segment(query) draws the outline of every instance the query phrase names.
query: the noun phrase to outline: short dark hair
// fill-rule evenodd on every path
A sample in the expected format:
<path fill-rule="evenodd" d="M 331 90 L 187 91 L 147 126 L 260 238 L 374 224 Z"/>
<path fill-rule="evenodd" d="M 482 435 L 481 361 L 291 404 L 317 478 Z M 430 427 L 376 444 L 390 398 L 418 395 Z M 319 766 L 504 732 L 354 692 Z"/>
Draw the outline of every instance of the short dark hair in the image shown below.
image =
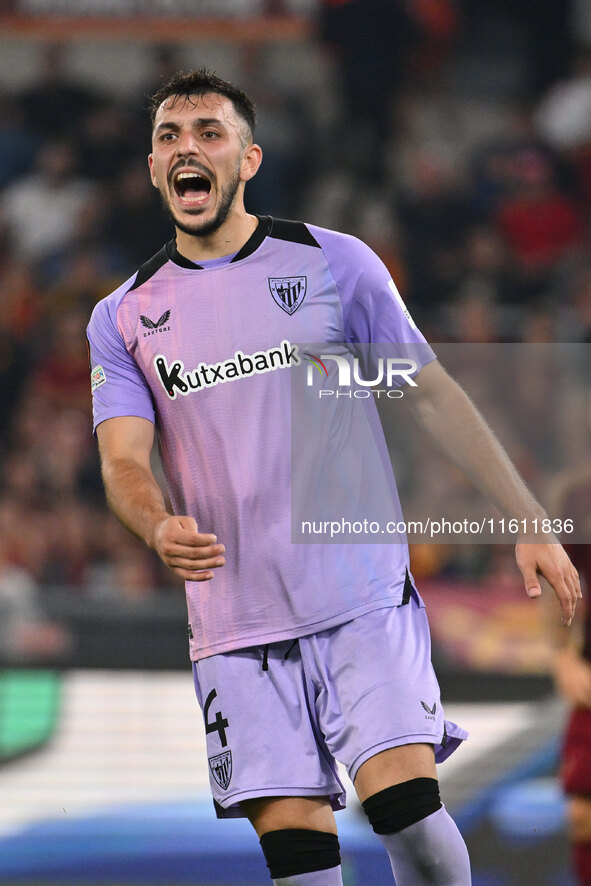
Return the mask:
<path fill-rule="evenodd" d="M 169 97 L 183 97 L 187 98 L 194 95 L 201 96 L 211 93 L 217 94 L 227 97 L 232 103 L 237 114 L 245 123 L 248 128 L 250 139 L 254 138 L 254 133 L 256 121 L 256 112 L 255 105 L 246 93 L 231 83 L 220 78 L 212 71 L 205 68 L 177 73 L 160 87 L 150 98 L 149 107 L 152 125 L 159 107 Z"/>

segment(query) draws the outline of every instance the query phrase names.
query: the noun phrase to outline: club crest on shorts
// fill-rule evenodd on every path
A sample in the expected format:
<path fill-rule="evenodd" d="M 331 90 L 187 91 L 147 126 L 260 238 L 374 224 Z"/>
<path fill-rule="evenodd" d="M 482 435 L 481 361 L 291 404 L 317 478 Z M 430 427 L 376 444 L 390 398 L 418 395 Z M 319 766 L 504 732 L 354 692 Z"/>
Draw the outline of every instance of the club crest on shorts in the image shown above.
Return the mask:
<path fill-rule="evenodd" d="M 210 770 L 214 779 L 223 790 L 227 790 L 231 780 L 232 774 L 232 752 L 229 750 L 208 758 Z"/>
<path fill-rule="evenodd" d="M 268 278 L 269 287 L 273 298 L 277 305 L 290 315 L 294 313 L 303 301 L 305 297 L 307 289 L 307 276 L 297 276 L 291 277 Z"/>

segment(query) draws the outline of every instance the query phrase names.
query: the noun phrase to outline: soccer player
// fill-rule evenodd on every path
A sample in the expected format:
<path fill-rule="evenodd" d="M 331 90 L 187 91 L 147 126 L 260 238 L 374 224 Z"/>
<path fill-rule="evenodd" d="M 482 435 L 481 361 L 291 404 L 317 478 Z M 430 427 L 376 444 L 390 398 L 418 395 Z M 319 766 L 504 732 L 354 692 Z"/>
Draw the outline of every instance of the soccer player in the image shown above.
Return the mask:
<path fill-rule="evenodd" d="M 355 238 L 302 223 L 248 215 L 243 203 L 244 186 L 256 173 L 263 155 L 254 138 L 255 109 L 244 92 L 204 70 L 176 75 L 152 98 L 153 126 L 149 171 L 177 235 L 123 285 L 95 307 L 88 329 L 95 422 L 108 501 L 120 520 L 186 581 L 190 645 L 196 691 L 204 714 L 211 785 L 218 817 L 248 816 L 256 831 L 274 883 L 282 886 L 335 886 L 342 882 L 334 811 L 345 803 L 334 760 L 345 763 L 370 822 L 388 852 L 398 886 L 470 883 L 467 847 L 440 800 L 435 764 L 455 750 L 467 733 L 443 718 L 438 686 L 430 660 L 430 641 L 424 606 L 412 580 L 406 544 L 292 544 L 290 540 L 290 448 L 290 381 L 303 362 L 295 342 L 319 342 L 353 348 L 359 343 L 406 343 L 422 354 L 404 388 L 419 422 L 505 514 L 527 520 L 543 514 L 469 399 L 440 366 L 411 319 L 385 267 L 366 245 Z M 579 592 L 576 574 L 560 544 L 517 544 L 517 559 L 530 597 L 541 594 L 537 573 L 547 576 L 561 602 L 563 622 L 570 624 Z M 173 512 L 169 513 L 149 465 L 155 427 Z M 342 479 L 359 492 L 355 472 Z"/>
<path fill-rule="evenodd" d="M 562 752 L 562 783 L 568 799 L 569 837 L 574 868 L 581 886 L 591 886 L 591 608 L 586 600 L 583 615 L 575 635 L 566 635 L 552 626 L 551 636 L 555 644 L 553 668 L 557 689 L 571 706 Z M 576 526 L 591 526 L 591 464 L 585 463 L 559 477 L 552 492 L 553 514 L 574 519 Z M 587 589 L 591 586 L 591 544 L 569 544 L 565 546 Z"/>

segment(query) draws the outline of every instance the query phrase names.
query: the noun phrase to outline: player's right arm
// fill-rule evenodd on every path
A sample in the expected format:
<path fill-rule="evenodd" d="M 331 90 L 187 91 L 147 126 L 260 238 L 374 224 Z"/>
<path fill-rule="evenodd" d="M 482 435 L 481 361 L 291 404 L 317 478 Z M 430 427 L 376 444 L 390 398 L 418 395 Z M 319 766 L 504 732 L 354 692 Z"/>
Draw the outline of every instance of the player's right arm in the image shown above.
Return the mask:
<path fill-rule="evenodd" d="M 149 386 L 139 367 L 127 349 L 117 318 L 117 309 L 133 281 L 131 277 L 120 288 L 97 304 L 90 320 L 87 332 L 91 372 L 94 422 L 100 450 L 103 478 L 108 501 L 113 511 L 130 531 L 155 550 L 166 565 L 181 578 L 192 581 L 204 581 L 214 577 L 211 570 L 224 564 L 224 548 L 211 533 L 200 533 L 194 517 L 169 514 L 161 490 L 152 473 L 150 461 L 154 438 L 155 411 Z"/>
<path fill-rule="evenodd" d="M 224 564 L 224 545 L 218 545 L 216 537 L 209 533 L 200 533 L 194 517 L 171 515 L 167 510 L 161 490 L 151 470 L 150 459 L 154 437 L 154 426 L 149 420 L 134 416 L 120 416 L 103 421 L 97 427 L 97 432 L 104 485 L 109 505 L 124 525 L 134 534 L 155 550 L 166 565 L 177 575 L 186 580 L 205 581 L 214 577 L 211 570 Z"/>

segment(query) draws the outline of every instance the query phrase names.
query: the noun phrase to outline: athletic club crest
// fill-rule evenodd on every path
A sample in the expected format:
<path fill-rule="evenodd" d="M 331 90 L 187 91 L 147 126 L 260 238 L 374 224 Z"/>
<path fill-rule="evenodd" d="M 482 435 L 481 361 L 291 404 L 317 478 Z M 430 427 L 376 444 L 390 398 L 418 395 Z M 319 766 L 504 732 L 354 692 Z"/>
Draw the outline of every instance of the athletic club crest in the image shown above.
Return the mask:
<path fill-rule="evenodd" d="M 269 286 L 272 296 L 277 305 L 290 315 L 294 313 L 303 301 L 305 297 L 307 289 L 307 279 L 304 275 L 303 276 L 290 277 L 268 278 Z"/>
<path fill-rule="evenodd" d="M 229 750 L 209 758 L 209 766 L 213 777 L 218 784 L 223 790 L 227 790 L 231 780 L 232 772 L 232 754 Z"/>

